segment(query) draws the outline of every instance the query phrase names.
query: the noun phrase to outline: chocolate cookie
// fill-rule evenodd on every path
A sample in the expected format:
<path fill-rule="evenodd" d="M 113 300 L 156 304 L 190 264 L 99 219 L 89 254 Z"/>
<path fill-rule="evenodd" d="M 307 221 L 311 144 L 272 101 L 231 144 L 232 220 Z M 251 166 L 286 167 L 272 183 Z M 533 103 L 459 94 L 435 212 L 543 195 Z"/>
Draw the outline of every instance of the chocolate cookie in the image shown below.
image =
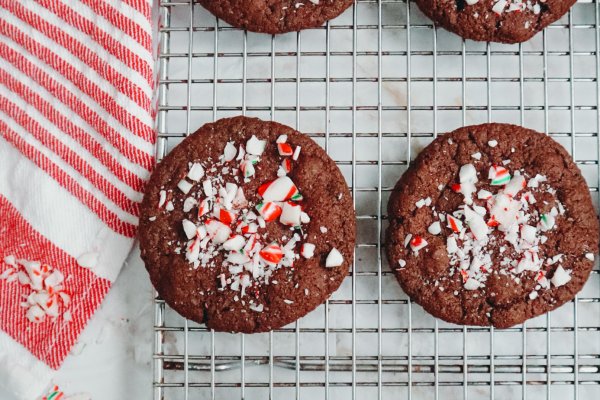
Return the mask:
<path fill-rule="evenodd" d="M 354 0 L 198 0 L 198 2 L 215 15 L 233 26 L 249 30 L 254 32 L 274 34 L 290 32 L 321 26 L 327 21 L 336 17 L 353 4 Z"/>
<path fill-rule="evenodd" d="M 418 7 L 433 21 L 446 29 L 459 35 L 464 38 L 480 41 L 489 41 L 507 43 L 517 43 L 527 41 L 550 24 L 559 19 L 575 4 L 577 0 L 416 0 Z"/>
<path fill-rule="evenodd" d="M 563 147 L 548 136 L 518 126 L 503 124 L 487 124 L 462 128 L 438 138 L 423 150 L 393 190 L 388 207 L 390 224 L 387 233 L 387 253 L 389 262 L 405 292 L 431 314 L 448 322 L 471 325 L 509 327 L 554 309 L 571 300 L 584 285 L 593 266 L 599 243 L 598 219 L 591 201 L 589 190 L 579 170 Z"/>
<path fill-rule="evenodd" d="M 316 143 L 308 137 L 286 126 L 253 118 L 236 117 L 205 125 L 172 150 L 157 167 L 151 176 L 141 208 L 139 235 L 141 254 L 153 284 L 163 299 L 182 315 L 218 331 L 254 333 L 276 329 L 294 321 L 317 307 L 338 288 L 352 263 L 355 238 L 355 218 L 351 196 L 343 177 L 336 165 Z"/>

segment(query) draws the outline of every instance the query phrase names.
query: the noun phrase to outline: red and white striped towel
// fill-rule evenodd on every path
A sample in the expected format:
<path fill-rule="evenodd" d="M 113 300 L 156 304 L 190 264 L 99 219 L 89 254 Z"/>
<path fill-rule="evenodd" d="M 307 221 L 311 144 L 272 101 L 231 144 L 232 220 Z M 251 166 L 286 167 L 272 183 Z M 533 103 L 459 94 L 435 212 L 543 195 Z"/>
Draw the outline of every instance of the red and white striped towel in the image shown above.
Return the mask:
<path fill-rule="evenodd" d="M 30 400 L 38 397 L 46 390 L 54 370 L 58 369 L 86 324 L 101 302 L 115 279 L 133 243 L 143 186 L 154 163 L 155 61 L 153 0 L 0 0 L 0 384 L 19 397 Z"/>

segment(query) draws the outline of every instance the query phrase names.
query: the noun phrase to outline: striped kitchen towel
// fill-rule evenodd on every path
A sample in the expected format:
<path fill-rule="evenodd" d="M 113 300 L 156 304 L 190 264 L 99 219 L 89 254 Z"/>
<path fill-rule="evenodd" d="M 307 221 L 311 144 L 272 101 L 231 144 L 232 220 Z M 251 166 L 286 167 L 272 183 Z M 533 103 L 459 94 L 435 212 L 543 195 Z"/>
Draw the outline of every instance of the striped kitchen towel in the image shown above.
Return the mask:
<path fill-rule="evenodd" d="M 0 385 L 24 399 L 36 399 L 47 389 L 54 370 L 58 369 L 111 286 L 133 244 L 143 186 L 154 164 L 155 128 L 155 15 L 152 0 L 0 0 Z"/>

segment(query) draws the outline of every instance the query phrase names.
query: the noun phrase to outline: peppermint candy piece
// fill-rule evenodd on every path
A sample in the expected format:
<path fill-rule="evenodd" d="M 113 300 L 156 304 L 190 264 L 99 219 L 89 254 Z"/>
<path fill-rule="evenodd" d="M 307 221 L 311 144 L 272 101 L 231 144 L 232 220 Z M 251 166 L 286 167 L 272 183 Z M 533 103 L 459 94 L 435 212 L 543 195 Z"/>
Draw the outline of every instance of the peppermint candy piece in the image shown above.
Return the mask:
<path fill-rule="evenodd" d="M 278 264 L 283 257 L 283 251 L 281 247 L 276 243 L 271 243 L 259 252 L 260 256 L 266 263 L 273 264 Z"/>
<path fill-rule="evenodd" d="M 184 194 L 188 194 L 191 189 L 193 185 L 185 180 L 186 179 L 182 179 L 177 185 L 177 186 Z"/>
<path fill-rule="evenodd" d="M 276 219 L 280 216 L 282 212 L 282 208 L 277 204 L 273 202 L 267 201 L 267 202 L 256 204 L 256 208 L 261 216 L 262 216 L 267 223 Z"/>
<path fill-rule="evenodd" d="M 290 202 L 286 202 L 283 206 L 279 222 L 283 224 L 289 226 L 299 226 L 301 222 L 301 216 L 302 210 L 301 206 Z"/>
<path fill-rule="evenodd" d="M 205 173 L 204 169 L 200 163 L 193 163 L 186 177 L 195 182 L 197 182 L 203 177 Z"/>
<path fill-rule="evenodd" d="M 489 170 L 488 177 L 491 181 L 491 185 L 498 186 L 507 184 L 511 180 L 511 176 L 508 170 L 502 166 L 493 165 Z"/>
<path fill-rule="evenodd" d="M 219 221 L 215 220 L 208 220 L 205 225 L 209 236 L 213 242 L 218 244 L 223 243 L 228 239 L 231 233 L 230 227 Z"/>
<path fill-rule="evenodd" d="M 217 205 L 213 208 L 213 216 L 223 223 L 227 225 L 231 225 L 235 220 L 237 217 L 236 213 L 233 211 L 227 210 Z"/>
<path fill-rule="evenodd" d="M 433 235 L 438 235 L 440 232 L 441 234 L 441 226 L 439 221 L 434 221 L 428 228 L 428 232 Z"/>
<path fill-rule="evenodd" d="M 333 248 L 327 256 L 325 266 L 328 268 L 338 267 L 342 265 L 344 260 L 343 255 L 335 248 Z"/>
<path fill-rule="evenodd" d="M 288 138 L 289 137 L 285 134 L 282 134 L 281 136 L 280 134 L 276 140 L 276 142 L 277 144 L 282 143 L 286 143 Z"/>
<path fill-rule="evenodd" d="M 262 155 L 266 146 L 266 141 L 264 140 L 260 140 L 254 135 L 247 141 L 246 146 L 246 152 L 249 154 L 258 156 Z"/>
<path fill-rule="evenodd" d="M 286 174 L 290 173 L 292 169 L 292 165 L 291 160 L 286 158 L 286 159 L 283 160 L 281 164 L 281 168 L 285 173 Z"/>
<path fill-rule="evenodd" d="M 158 207 L 161 208 L 166 202 L 167 194 L 165 190 L 161 190 L 159 193 L 159 200 Z"/>
<path fill-rule="evenodd" d="M 244 178 L 249 178 L 255 175 L 255 169 L 253 163 L 249 160 L 245 160 L 241 162 L 240 167 L 242 174 Z"/>
<path fill-rule="evenodd" d="M 231 251 L 239 251 L 245 247 L 246 243 L 246 241 L 243 236 L 239 235 L 234 235 L 223 244 L 223 248 L 226 250 Z"/>
<path fill-rule="evenodd" d="M 428 245 L 427 241 L 421 237 L 417 235 L 416 235 L 411 239 L 410 244 L 411 249 L 415 252 L 417 252 Z"/>
<path fill-rule="evenodd" d="M 270 182 L 268 182 L 260 186 L 257 193 L 266 201 L 277 201 L 281 202 L 289 200 L 298 201 L 302 200 L 302 197 L 292 180 L 287 176 L 282 176 Z"/>
<path fill-rule="evenodd" d="M 447 219 L 448 227 L 453 230 L 452 231 L 456 233 L 460 233 L 462 231 L 463 227 L 463 226 L 462 222 L 453 216 L 449 214 L 447 215 Z"/>
<path fill-rule="evenodd" d="M 534 226 L 528 225 L 522 225 L 520 231 L 522 241 L 523 240 L 529 244 L 532 245 L 535 243 L 536 239 L 537 230 Z"/>
<path fill-rule="evenodd" d="M 200 244 L 201 240 L 199 236 L 197 236 L 194 240 L 189 242 L 187 247 L 186 250 L 186 259 L 189 263 L 193 263 L 197 261 L 198 261 L 199 256 L 200 252 Z"/>
<path fill-rule="evenodd" d="M 228 142 L 225 147 L 223 157 L 225 162 L 227 162 L 231 161 L 236 158 L 237 152 L 237 150 L 234 144 L 234 142 Z"/>
<path fill-rule="evenodd" d="M 475 183 L 478 182 L 477 173 L 475 167 L 471 164 L 465 164 L 460 168 L 459 175 L 459 180 L 461 184 L 467 182 L 471 183 Z"/>
<path fill-rule="evenodd" d="M 489 231 L 488 227 L 481 215 L 477 213 L 472 210 L 467 206 L 465 206 L 465 219 L 471 231 L 477 240 L 482 240 L 488 235 Z"/>
<path fill-rule="evenodd" d="M 286 143 L 277 143 L 277 147 L 279 155 L 283 157 L 288 157 L 293 155 L 293 151 L 292 146 Z"/>
<path fill-rule="evenodd" d="M 540 217 L 540 223 L 542 231 L 547 231 L 552 230 L 555 224 L 555 217 L 550 213 L 546 214 L 542 214 Z"/>
<path fill-rule="evenodd" d="M 315 248 L 316 246 L 315 245 L 311 243 L 306 242 L 302 244 L 301 249 L 301 254 L 303 258 L 309 259 L 313 257 L 314 255 Z"/>
<path fill-rule="evenodd" d="M 197 226 L 192 222 L 186 219 L 185 218 L 182 222 L 183 229 L 185 234 L 188 239 L 192 239 L 196 236 Z"/>
<path fill-rule="evenodd" d="M 198 204 L 197 200 L 195 198 L 191 197 L 187 197 L 184 202 L 183 205 L 183 210 L 184 212 L 188 212 L 192 210 L 192 208 Z"/>
<path fill-rule="evenodd" d="M 446 246 L 447 248 L 447 252 L 450 254 L 457 252 L 458 248 L 457 242 L 455 238 L 451 236 L 447 238 L 447 242 Z"/>
<path fill-rule="evenodd" d="M 562 286 L 566 284 L 571 280 L 571 276 L 570 272 L 567 272 L 560 264 L 556 270 L 555 270 L 554 274 L 550 280 L 552 284 L 556 287 L 558 287 Z"/>
<path fill-rule="evenodd" d="M 470 277 L 469 277 L 464 284 L 464 287 L 465 289 L 470 291 L 478 289 L 480 287 L 480 283 L 476 280 Z"/>
<path fill-rule="evenodd" d="M 29 308 L 26 313 L 26 316 L 30 322 L 36 323 L 40 323 L 44 321 L 46 314 L 44 310 L 40 307 L 38 305 L 34 305 L 30 307 Z"/>
<path fill-rule="evenodd" d="M 198 217 L 201 217 L 209 212 L 210 212 L 210 203 L 208 199 L 203 199 L 200 204 L 200 205 L 198 209 Z"/>

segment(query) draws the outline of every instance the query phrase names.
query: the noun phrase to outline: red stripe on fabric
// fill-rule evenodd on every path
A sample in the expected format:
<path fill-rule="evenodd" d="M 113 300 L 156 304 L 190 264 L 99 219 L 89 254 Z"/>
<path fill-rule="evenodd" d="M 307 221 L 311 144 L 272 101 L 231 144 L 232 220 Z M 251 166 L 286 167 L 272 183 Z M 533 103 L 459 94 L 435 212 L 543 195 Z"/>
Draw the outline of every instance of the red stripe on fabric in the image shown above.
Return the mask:
<path fill-rule="evenodd" d="M 14 120 L 34 137 L 44 146 L 54 153 L 90 182 L 97 189 L 120 208 L 125 211 L 135 216 L 139 215 L 139 203 L 129 198 L 104 177 L 96 171 L 79 155 L 41 126 L 39 122 L 32 118 L 23 110 L 4 96 L 0 95 L 0 111 L 2 111 Z M 40 154 L 42 153 L 37 149 Z"/>
<path fill-rule="evenodd" d="M 138 192 L 142 190 L 144 183 L 143 179 L 133 173 L 129 170 L 123 167 L 121 163 L 117 160 L 97 141 L 90 135 L 81 128 L 73 123 L 66 117 L 55 107 L 41 97 L 27 86 L 15 79 L 4 70 L 0 69 L 0 84 L 4 85 L 12 92 L 16 94 L 29 104 L 33 106 L 46 118 L 55 125 L 63 132 L 72 137 L 83 147 L 112 172 L 117 178 Z"/>
<path fill-rule="evenodd" d="M 24 296 L 29 294 L 30 290 L 15 281 L 9 283 L 5 280 L 0 280 L 0 328 L 25 347 L 36 357 L 55 370 L 59 368 L 91 316 L 95 311 L 110 288 L 111 284 L 108 280 L 96 276 L 91 270 L 80 267 L 75 259 L 55 245 L 32 227 L 6 198 L 0 195 L 0 215 L 4 229 L 0 230 L 0 273 L 7 267 L 1 262 L 7 255 L 13 255 L 18 258 L 45 263 L 62 272 L 65 276 L 64 287 L 71 296 L 70 308 L 73 318 L 70 323 L 60 317 L 53 321 L 50 317 L 38 324 L 30 322 L 26 317 L 26 309 L 20 306 Z"/>
<path fill-rule="evenodd" d="M 74 11 L 72 7 L 56 0 L 35 0 L 61 19 L 85 34 L 98 43 L 107 51 L 131 69 L 141 74 L 151 87 L 153 87 L 153 71 L 151 66 L 137 54 L 90 21 Z M 101 60 L 96 54 L 79 41 L 50 24 L 45 24 L 43 33 L 72 52 L 77 57 L 96 70 L 101 75 L 107 71 L 111 76 L 104 77 L 111 82 L 129 82 L 129 93 L 123 94 L 139 96 L 145 104 L 139 104 L 146 109 L 148 102 L 148 97 L 136 86 L 120 74 L 107 63 Z M 35 29 L 42 31 L 39 25 L 34 24 Z M 31 16 L 36 15 L 29 12 Z M 117 80 L 111 77 L 116 76 Z"/>
<path fill-rule="evenodd" d="M 22 55 L 5 44 L 0 39 L 0 57 L 13 64 L 15 68 L 21 71 L 47 90 L 47 91 L 72 110 L 104 137 L 122 154 L 129 160 L 149 171 L 154 167 L 154 160 L 153 156 L 144 152 L 137 148 L 129 141 L 113 128 L 99 115 L 65 87 L 54 79 L 44 71 L 28 60 Z"/>
<path fill-rule="evenodd" d="M 97 54 L 76 38 L 50 23 L 35 13 L 22 6 L 18 1 L 8 0 L 0 0 L 0 5 L 27 24 L 33 27 L 40 32 L 78 58 L 100 76 L 138 105 L 149 112 L 151 107 L 150 98 L 136 85 L 120 73 L 108 63 L 103 61 Z M 47 55 L 45 51 L 52 51 L 52 55 L 48 58 L 42 60 L 61 72 L 65 69 L 65 63 L 72 71 L 76 71 L 68 61 L 62 59 L 59 55 L 62 49 L 55 52 L 29 37 L 24 45 L 29 51 L 37 50 L 38 54 Z M 104 39 L 104 43 L 99 42 L 103 47 L 107 48 L 106 42 L 113 42 L 109 45 L 113 50 L 121 45 L 105 34 L 101 36 L 98 32 L 93 40 Z M 140 65 L 127 65 L 141 73 Z M 10 24 L 7 30 L 18 38 L 23 39 L 11 29 Z M 66 10 L 61 10 L 68 14 L 71 9 L 65 6 Z M 147 80 L 151 86 L 151 75 Z M 58 63 L 56 59 L 61 59 Z"/>
<path fill-rule="evenodd" d="M 51 50 L 35 41 L 25 34 L 15 26 L 4 21 L 0 26 L 0 33 L 8 37 L 39 59 L 57 71 L 95 101 L 132 133 L 152 144 L 156 142 L 156 136 L 152 127 L 140 121 L 136 116 L 131 114 L 114 100 L 114 96 L 109 94 L 104 91 L 96 84 Z M 149 105 L 147 111 L 151 113 L 151 106 Z"/>
<path fill-rule="evenodd" d="M 134 9 L 138 11 L 151 23 L 152 23 L 152 10 L 148 0 L 123 0 L 123 2 L 127 4 Z"/>
<path fill-rule="evenodd" d="M 147 32 L 134 21 L 121 13 L 109 4 L 105 2 L 94 0 L 79 0 L 86 5 L 97 14 L 103 17 L 111 24 L 129 36 L 151 53 L 152 51 L 152 38 L 151 33 Z"/>
<path fill-rule="evenodd" d="M 0 120 L 0 134 L 19 151 L 33 162 L 67 190 L 83 204 L 85 205 L 113 230 L 118 233 L 130 238 L 135 236 L 136 227 L 132 224 L 121 220 L 114 212 L 110 210 L 101 202 L 64 171 L 55 164 L 44 155 L 26 142 L 2 120 Z"/>

